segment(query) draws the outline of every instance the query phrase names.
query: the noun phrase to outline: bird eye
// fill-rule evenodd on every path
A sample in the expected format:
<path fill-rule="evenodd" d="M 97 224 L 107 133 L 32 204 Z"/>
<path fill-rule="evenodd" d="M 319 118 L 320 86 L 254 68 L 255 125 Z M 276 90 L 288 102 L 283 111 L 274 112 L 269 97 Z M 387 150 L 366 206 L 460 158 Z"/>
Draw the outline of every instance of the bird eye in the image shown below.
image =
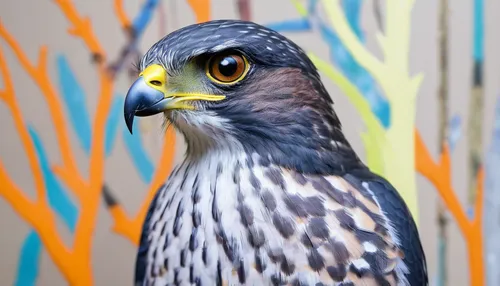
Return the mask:
<path fill-rule="evenodd" d="M 218 55 L 213 57 L 208 61 L 207 70 L 207 74 L 210 79 L 218 83 L 227 84 L 231 84 L 235 83 L 240 80 L 244 77 L 248 69 L 248 64 L 246 60 L 243 56 L 239 55 Z"/>

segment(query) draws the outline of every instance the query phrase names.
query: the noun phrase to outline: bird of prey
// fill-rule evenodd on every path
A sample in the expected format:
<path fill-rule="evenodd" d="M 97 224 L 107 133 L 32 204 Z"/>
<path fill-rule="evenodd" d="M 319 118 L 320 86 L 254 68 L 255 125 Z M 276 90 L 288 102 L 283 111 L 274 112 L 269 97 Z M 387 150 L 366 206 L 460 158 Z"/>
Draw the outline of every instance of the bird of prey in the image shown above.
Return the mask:
<path fill-rule="evenodd" d="M 167 124 L 171 124 L 185 137 L 186 151 L 183 162 L 176 166 L 152 202 L 144 224 L 136 262 L 135 285 L 410 285 L 415 286 L 428 285 L 426 262 L 416 225 L 404 201 L 389 182 L 372 172 L 359 158 L 342 132 L 341 124 L 333 108 L 333 102 L 322 82 L 315 66 L 300 47 L 279 33 L 256 23 L 236 20 L 216 20 L 184 27 L 169 34 L 154 44 L 139 62 L 140 75 L 128 91 L 124 104 L 125 121 L 132 133 L 134 116 L 147 116 L 162 113 Z"/>

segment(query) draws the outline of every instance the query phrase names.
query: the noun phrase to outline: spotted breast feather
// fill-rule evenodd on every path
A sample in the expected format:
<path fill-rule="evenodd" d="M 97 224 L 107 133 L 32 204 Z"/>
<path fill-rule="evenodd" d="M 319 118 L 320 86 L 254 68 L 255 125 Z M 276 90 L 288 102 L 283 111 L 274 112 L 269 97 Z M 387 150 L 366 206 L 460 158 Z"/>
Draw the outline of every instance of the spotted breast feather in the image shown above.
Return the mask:
<path fill-rule="evenodd" d="M 374 192 L 380 192 L 381 188 L 376 181 L 362 181 L 351 175 L 337 176 L 306 175 L 276 166 L 256 166 L 245 159 L 231 160 L 214 159 L 200 162 L 185 162 L 174 171 L 166 186 L 158 194 L 152 205 L 145 227 L 137 262 L 136 285 L 377 285 L 408 285 L 404 250 L 413 250 L 406 245 L 400 244 L 398 237 L 405 234 L 395 232 Z"/>

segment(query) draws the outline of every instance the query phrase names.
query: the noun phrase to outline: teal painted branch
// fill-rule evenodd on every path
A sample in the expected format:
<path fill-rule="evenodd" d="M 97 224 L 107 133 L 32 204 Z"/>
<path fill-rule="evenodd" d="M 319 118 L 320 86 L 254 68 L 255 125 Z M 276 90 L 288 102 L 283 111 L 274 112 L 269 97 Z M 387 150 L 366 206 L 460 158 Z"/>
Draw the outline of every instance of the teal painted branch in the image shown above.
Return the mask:
<path fill-rule="evenodd" d="M 51 167 L 40 137 L 33 127 L 28 126 L 28 130 L 34 145 L 43 176 L 49 204 L 55 211 L 59 219 L 63 221 L 64 225 L 72 232 L 74 231 L 78 217 L 78 209 L 76 205 L 69 197 L 66 190 L 51 171 Z M 36 280 L 38 276 L 40 256 L 42 249 L 42 244 L 40 238 L 33 229 L 27 236 L 24 241 L 19 258 L 16 279 L 14 283 L 15 286 L 32 286 L 36 285 Z"/>

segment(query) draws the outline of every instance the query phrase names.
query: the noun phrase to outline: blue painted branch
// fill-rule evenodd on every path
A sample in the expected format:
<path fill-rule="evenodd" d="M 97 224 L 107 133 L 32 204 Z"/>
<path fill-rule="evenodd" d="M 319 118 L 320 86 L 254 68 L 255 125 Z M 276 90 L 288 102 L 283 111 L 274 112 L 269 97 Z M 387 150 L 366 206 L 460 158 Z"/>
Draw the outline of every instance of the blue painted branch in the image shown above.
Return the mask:
<path fill-rule="evenodd" d="M 37 233 L 32 230 L 26 237 L 22 247 L 18 263 L 17 270 L 16 280 L 14 282 L 14 286 L 36 286 L 36 281 L 38 276 L 39 268 L 39 262 L 42 248 L 42 244 L 40 239 Z"/>
<path fill-rule="evenodd" d="M 35 147 L 44 180 L 46 190 L 49 203 L 51 207 L 69 230 L 73 233 L 78 217 L 78 210 L 76 206 L 67 194 L 61 184 L 51 171 L 51 167 L 44 148 L 41 139 L 36 131 L 33 127 L 28 126 L 28 130 Z M 19 259 L 16 279 L 14 285 L 19 286 L 32 286 L 36 285 L 36 281 L 39 269 L 38 269 L 42 246 L 40 238 L 33 229 L 26 237 L 22 247 Z"/>
<path fill-rule="evenodd" d="M 140 37 L 143 33 L 150 22 L 151 19 L 157 6 L 160 1 L 158 0 L 146 0 L 142 6 L 140 11 L 136 16 L 133 21 L 132 26 L 136 39 L 140 38 Z"/>
<path fill-rule="evenodd" d="M 134 124 L 133 129 L 133 135 L 129 133 L 129 131 L 124 124 L 122 131 L 122 136 L 129 155 L 130 155 L 135 167 L 141 178 L 145 183 L 149 184 L 152 178 L 154 170 L 154 166 L 142 144 L 142 138 L 141 133 L 138 129 L 139 124 Z"/>
<path fill-rule="evenodd" d="M 106 125 L 106 135 L 105 148 L 106 156 L 109 156 L 113 148 L 117 135 L 118 127 L 121 122 L 122 125 L 123 111 L 123 105 L 124 97 L 121 95 L 115 95 L 112 104 Z"/>
<path fill-rule="evenodd" d="M 283 21 L 275 23 L 272 23 L 265 25 L 269 28 L 279 32 L 298 32 L 311 31 L 311 26 L 308 19 L 300 18 L 301 19 L 296 19 Z"/>
<path fill-rule="evenodd" d="M 64 55 L 57 55 L 56 60 L 59 88 L 73 129 L 84 152 L 88 155 L 90 151 L 91 131 L 89 114 L 87 106 L 85 93 Z M 41 141 L 34 129 L 30 127 L 30 134 L 35 144 L 42 169 L 47 192 L 51 206 L 73 233 L 78 215 L 78 210 L 52 172 Z M 20 286 L 35 286 L 38 274 L 38 268 L 42 245 L 39 236 L 32 230 L 27 236 L 20 254 L 15 285 Z M 121 109 L 123 96 L 115 96 L 106 126 L 106 137 L 105 148 L 107 157 L 111 152 L 116 138 L 118 124 L 123 113 Z M 133 22 L 133 27 L 135 36 L 130 46 L 135 51 L 136 41 L 145 30 L 159 1 L 155 0 L 148 0 L 143 6 L 140 12 Z M 151 175 L 153 167 L 141 162 L 136 168 L 144 170 L 141 174 L 149 170 Z M 136 145 L 140 151 L 134 153 L 140 153 L 144 151 L 141 145 Z M 149 180 L 143 174 L 143 180 Z"/>
<path fill-rule="evenodd" d="M 474 40 L 473 53 L 473 57 L 475 61 L 482 62 L 484 57 L 484 0 L 474 0 Z"/>
<path fill-rule="evenodd" d="M 84 151 L 88 155 L 90 151 L 91 133 L 90 121 L 85 92 L 81 85 L 78 81 L 65 56 L 61 54 L 56 56 L 56 63 L 59 88 L 72 127 L 76 134 L 80 144 Z"/>

